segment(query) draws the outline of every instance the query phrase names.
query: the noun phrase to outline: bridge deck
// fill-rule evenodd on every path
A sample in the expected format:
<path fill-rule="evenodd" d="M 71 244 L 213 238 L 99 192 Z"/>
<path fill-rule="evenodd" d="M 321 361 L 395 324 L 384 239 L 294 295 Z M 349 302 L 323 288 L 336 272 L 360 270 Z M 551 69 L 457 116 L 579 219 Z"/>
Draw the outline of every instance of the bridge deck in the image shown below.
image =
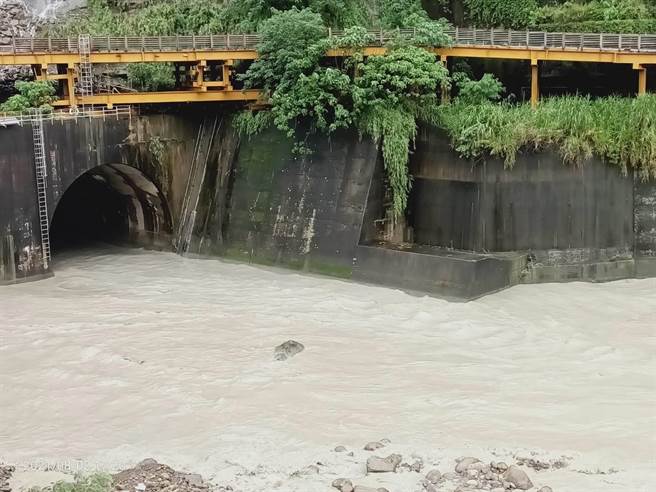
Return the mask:
<path fill-rule="evenodd" d="M 0 47 L 0 65 L 32 65 L 40 78 L 63 79 L 68 81 L 67 98 L 58 101 L 57 105 L 104 104 L 141 103 L 195 101 L 255 100 L 258 96 L 257 91 L 242 91 L 233 89 L 229 81 L 233 63 L 240 60 L 252 60 L 258 57 L 256 48 L 261 38 L 256 34 L 220 35 L 133 37 L 95 36 L 90 38 L 89 62 L 95 64 L 166 62 L 187 65 L 195 81 L 194 86 L 185 91 L 118 94 L 101 94 L 83 98 L 75 96 L 75 67 L 80 61 L 79 38 L 13 38 L 11 45 Z M 432 49 L 443 60 L 452 57 L 466 57 L 531 61 L 533 84 L 533 102 L 537 103 L 537 65 L 543 61 L 612 63 L 631 64 L 639 73 L 638 94 L 646 91 L 646 64 L 656 64 L 656 34 L 611 34 L 563 33 L 490 29 L 455 28 L 447 31 L 453 41 L 451 46 Z M 413 36 L 412 29 L 392 32 L 370 31 L 372 42 L 364 51 L 368 56 L 385 53 L 385 44 L 395 36 Z M 223 81 L 205 82 L 203 72 L 207 63 L 218 63 L 225 66 Z M 349 50 L 329 50 L 326 56 L 346 56 Z M 53 75 L 46 70 L 51 64 L 66 68 Z M 330 37 L 338 38 L 343 33 L 330 30 Z"/>

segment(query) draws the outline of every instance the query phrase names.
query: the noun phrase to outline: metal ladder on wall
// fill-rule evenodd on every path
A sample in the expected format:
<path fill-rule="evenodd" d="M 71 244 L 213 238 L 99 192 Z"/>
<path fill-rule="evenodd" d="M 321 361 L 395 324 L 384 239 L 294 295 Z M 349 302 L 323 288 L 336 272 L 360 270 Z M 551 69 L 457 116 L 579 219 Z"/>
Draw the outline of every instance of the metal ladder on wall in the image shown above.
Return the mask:
<path fill-rule="evenodd" d="M 45 159 L 45 152 L 43 136 L 43 121 L 40 113 L 36 113 L 32 122 L 33 138 L 33 147 L 35 164 L 36 176 L 37 198 L 43 262 L 44 268 L 48 269 L 51 257 L 49 230 L 49 219 L 47 201 L 47 169 Z"/>
<path fill-rule="evenodd" d="M 80 59 L 79 66 L 79 95 L 85 97 L 93 95 L 93 68 L 90 61 L 91 41 L 91 37 L 88 35 L 79 35 L 78 42 L 78 47 Z M 83 104 L 83 109 L 86 109 L 86 105 Z"/>

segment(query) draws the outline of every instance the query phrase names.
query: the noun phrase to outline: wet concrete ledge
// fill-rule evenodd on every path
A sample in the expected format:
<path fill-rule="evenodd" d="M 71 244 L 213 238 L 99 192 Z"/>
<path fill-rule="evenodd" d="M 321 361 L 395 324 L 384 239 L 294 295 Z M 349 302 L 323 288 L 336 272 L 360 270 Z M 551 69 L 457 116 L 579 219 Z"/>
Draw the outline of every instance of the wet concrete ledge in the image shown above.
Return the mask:
<path fill-rule="evenodd" d="M 526 264 L 526 253 L 481 254 L 463 251 L 457 251 L 423 245 L 402 245 L 381 242 L 358 245 L 353 273 L 353 280 L 379 284 L 414 291 L 420 291 L 450 300 L 469 301 L 502 290 L 519 283 L 521 274 Z"/>
<path fill-rule="evenodd" d="M 54 277 L 54 272 L 50 271 L 46 273 L 32 275 L 25 277 L 20 277 L 7 280 L 0 278 L 0 286 L 5 286 L 21 284 L 31 282 L 43 280 Z"/>

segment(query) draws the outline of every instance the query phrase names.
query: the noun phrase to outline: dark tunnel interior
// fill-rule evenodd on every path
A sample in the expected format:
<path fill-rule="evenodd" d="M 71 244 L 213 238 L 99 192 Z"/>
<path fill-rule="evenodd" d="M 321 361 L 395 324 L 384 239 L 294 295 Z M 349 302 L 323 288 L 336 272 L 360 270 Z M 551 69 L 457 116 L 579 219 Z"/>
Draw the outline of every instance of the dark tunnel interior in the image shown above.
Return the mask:
<path fill-rule="evenodd" d="M 70 185 L 58 203 L 51 221 L 50 235 L 52 252 L 55 256 L 60 252 L 82 249 L 107 244 L 122 246 L 144 247 L 151 249 L 168 249 L 170 242 L 171 224 L 170 215 L 164 198 L 151 181 L 139 171 L 128 166 L 115 164 L 101 166 L 85 173 Z"/>

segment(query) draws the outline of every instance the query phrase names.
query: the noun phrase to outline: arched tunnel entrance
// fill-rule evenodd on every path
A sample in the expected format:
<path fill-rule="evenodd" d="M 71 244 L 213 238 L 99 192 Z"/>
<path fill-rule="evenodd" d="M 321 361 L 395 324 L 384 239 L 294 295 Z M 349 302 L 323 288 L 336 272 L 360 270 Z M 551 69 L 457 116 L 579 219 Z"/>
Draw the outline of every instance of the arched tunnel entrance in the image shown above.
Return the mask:
<path fill-rule="evenodd" d="M 171 249 L 171 216 L 165 198 L 152 181 L 138 169 L 122 164 L 108 164 L 99 166 L 88 171 L 75 180 L 67 189 L 56 206 L 51 222 L 50 234 L 52 251 L 54 256 L 63 250 L 80 248 L 105 243 L 124 246 L 132 246 L 156 249 Z"/>

